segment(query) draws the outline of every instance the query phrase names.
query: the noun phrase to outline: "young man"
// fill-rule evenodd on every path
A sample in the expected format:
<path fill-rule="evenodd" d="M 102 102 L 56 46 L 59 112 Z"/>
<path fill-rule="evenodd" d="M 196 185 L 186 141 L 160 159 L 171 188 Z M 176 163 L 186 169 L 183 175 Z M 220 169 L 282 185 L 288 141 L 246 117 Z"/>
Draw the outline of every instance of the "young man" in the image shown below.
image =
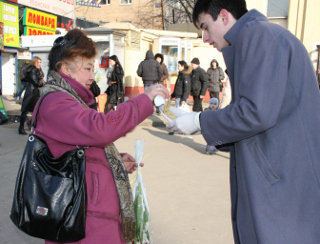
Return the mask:
<path fill-rule="evenodd" d="M 232 220 L 235 243 L 248 244 L 311 244 L 320 243 L 320 217 L 319 213 L 320 199 L 320 112 L 320 97 L 315 74 L 310 58 L 303 44 L 287 30 L 279 26 L 268 22 L 267 18 L 255 10 L 247 12 L 245 0 L 198 0 L 193 12 L 194 23 L 203 30 L 203 40 L 223 53 L 229 76 L 232 89 L 232 103 L 224 109 L 199 113 L 192 113 L 179 117 L 168 126 L 175 131 L 190 134 L 200 130 L 208 144 L 223 147 L 229 146 L 231 160 L 230 165 L 232 213 Z"/>
<path fill-rule="evenodd" d="M 200 62 L 198 58 L 193 58 L 191 61 L 192 72 L 191 75 L 191 93 L 190 93 L 193 97 L 194 102 L 193 105 L 193 111 L 196 112 L 203 111 L 202 105 L 202 101 L 206 93 L 208 80 L 205 70 L 200 67 Z"/>

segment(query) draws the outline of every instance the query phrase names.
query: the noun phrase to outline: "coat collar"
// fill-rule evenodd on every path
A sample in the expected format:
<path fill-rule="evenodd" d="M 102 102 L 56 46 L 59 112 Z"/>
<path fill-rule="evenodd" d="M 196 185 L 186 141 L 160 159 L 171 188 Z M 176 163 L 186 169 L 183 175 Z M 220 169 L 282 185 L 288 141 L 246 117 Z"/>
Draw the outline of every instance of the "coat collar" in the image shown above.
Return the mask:
<path fill-rule="evenodd" d="M 238 37 L 240 33 L 242 30 L 242 28 L 250 22 L 255 20 L 262 21 L 268 21 L 266 17 L 258 11 L 254 9 L 245 14 L 239 19 L 236 22 L 225 35 L 224 38 L 231 44 L 229 45 L 234 45 L 238 39 Z M 223 47 L 222 51 L 224 49 Z M 227 48 L 229 47 L 224 47 Z"/>
<path fill-rule="evenodd" d="M 76 97 L 80 97 L 85 104 L 89 106 L 95 103 L 94 97 L 92 92 L 78 82 L 72 78 L 66 75 L 50 70 L 48 74 L 47 81 L 45 85 L 42 89 L 40 89 L 41 96 L 48 92 L 49 90 L 51 91 L 49 87 L 60 87 L 63 91 L 68 92 L 73 96 Z M 61 89 L 56 89 L 59 90 Z"/>

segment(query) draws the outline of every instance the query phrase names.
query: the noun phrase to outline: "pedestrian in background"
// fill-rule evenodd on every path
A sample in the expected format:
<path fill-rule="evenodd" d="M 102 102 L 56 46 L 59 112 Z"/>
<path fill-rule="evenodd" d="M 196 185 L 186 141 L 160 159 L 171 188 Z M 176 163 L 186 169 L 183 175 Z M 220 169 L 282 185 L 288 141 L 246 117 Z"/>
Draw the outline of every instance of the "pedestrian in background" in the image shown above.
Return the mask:
<path fill-rule="evenodd" d="M 37 119 L 36 135 L 45 140 L 53 157 L 58 158 L 66 152 L 77 147 L 88 146 L 85 152 L 86 160 L 86 192 L 87 198 L 85 238 L 75 243 L 87 244 L 100 243 L 125 244 L 132 241 L 136 231 L 131 188 L 128 178 L 128 173 L 134 172 L 138 166 L 132 156 L 128 154 L 119 154 L 113 142 L 130 132 L 153 112 L 152 101 L 157 94 L 169 98 L 168 90 L 160 84 L 150 87 L 146 92 L 119 105 L 116 111 L 111 111 L 106 114 L 87 108 L 95 102 L 93 94 L 89 90 L 95 78 L 94 73 L 94 58 L 97 53 L 94 42 L 78 29 L 73 29 L 64 36 L 56 39 L 49 55 L 49 71 L 46 85 L 41 89 L 41 95 L 47 94 L 39 108 Z M 53 243 L 46 240 L 46 244 Z"/>
<path fill-rule="evenodd" d="M 169 75 L 168 71 L 167 66 L 163 63 L 164 59 L 163 55 L 161 53 L 157 53 L 155 56 L 155 61 L 156 59 L 159 63 L 162 70 L 162 75 L 159 82 L 157 83 L 164 85 L 166 85 L 167 77 L 168 79 Z"/>
<path fill-rule="evenodd" d="M 105 93 L 108 95 L 104 113 L 106 114 L 108 112 L 112 110 L 114 106 L 116 106 L 122 102 L 123 102 L 124 98 L 124 89 L 123 82 L 124 72 L 122 67 L 116 55 L 113 55 L 109 57 L 109 61 L 110 67 L 107 74 L 108 83 L 108 87 Z"/>
<path fill-rule="evenodd" d="M 40 93 L 39 88 L 43 86 L 44 84 L 44 74 L 41 68 L 41 65 L 42 61 L 40 57 L 36 56 L 34 56 L 31 61 L 29 66 L 27 67 L 25 71 L 26 75 L 24 79 L 26 83 L 28 83 L 24 97 L 22 103 L 21 108 L 20 125 L 18 131 L 19 134 L 26 135 L 27 133 L 25 132 L 24 125 L 26 118 L 28 113 L 33 111 L 34 107 L 38 100 L 40 96 Z"/>
<path fill-rule="evenodd" d="M 20 70 L 20 74 L 21 88 L 17 95 L 16 102 L 17 104 L 21 104 L 20 103 L 21 96 L 23 92 L 27 86 L 28 83 L 26 82 L 24 78 L 26 77 L 26 70 L 30 63 L 30 60 L 25 60 L 23 65 L 21 66 Z"/>
<path fill-rule="evenodd" d="M 157 83 L 161 80 L 162 74 L 162 70 L 160 65 L 159 62 L 154 59 L 153 52 L 149 49 L 146 53 L 145 61 L 144 59 L 139 65 L 137 71 L 137 75 L 142 78 L 144 85 L 145 92 L 147 88 L 152 85 Z"/>
<path fill-rule="evenodd" d="M 179 73 L 177 78 L 176 81 L 173 93 L 171 94 L 171 98 L 175 98 L 175 107 L 178 108 L 183 104 L 187 104 L 187 100 L 190 94 L 191 84 L 191 77 L 190 75 L 192 71 L 192 67 L 187 65 L 187 63 L 183 60 L 179 61 L 178 62 L 178 67 Z"/>
<path fill-rule="evenodd" d="M 276 24 L 270 23 L 267 17 L 256 10 L 247 11 L 245 0 L 198 0 L 194 8 L 193 23 L 203 30 L 203 41 L 211 45 L 223 53 L 233 92 L 232 103 L 225 108 L 217 111 L 206 111 L 202 113 L 190 113 L 179 117 L 168 126 L 174 130 L 186 134 L 201 132 L 205 140 L 219 149 L 230 149 L 230 176 L 232 221 L 235 244 L 301 244 L 311 244 L 320 243 L 320 217 L 319 213 L 320 199 L 320 136 L 320 96 L 316 77 L 309 54 L 301 41 L 288 30 Z"/>
<path fill-rule="evenodd" d="M 224 73 L 221 67 L 219 67 L 219 65 L 216 59 L 213 59 L 210 64 L 210 69 L 209 67 L 207 71 L 208 79 L 208 88 L 210 96 L 210 98 L 213 98 L 214 97 L 218 99 L 218 104 L 220 104 L 220 100 L 219 96 L 222 89 L 219 88 L 221 88 L 222 80 L 225 78 Z"/>
<path fill-rule="evenodd" d="M 139 64 L 137 72 L 138 76 L 142 77 L 142 78 L 144 85 L 144 89 L 145 91 L 151 86 L 159 82 L 161 79 L 163 73 L 160 65 L 159 62 L 154 59 L 153 52 L 149 49 L 146 53 L 146 57 L 144 61 L 143 61 Z M 160 108 L 156 107 L 156 112 L 159 116 L 161 114 L 159 109 Z"/>
<path fill-rule="evenodd" d="M 203 111 L 202 105 L 202 101 L 206 93 L 208 80 L 205 70 L 200 67 L 200 62 L 198 58 L 193 58 L 191 62 L 191 66 L 193 70 L 191 74 L 191 94 L 193 97 L 194 102 L 193 105 L 193 111 L 195 112 L 199 111 Z"/>

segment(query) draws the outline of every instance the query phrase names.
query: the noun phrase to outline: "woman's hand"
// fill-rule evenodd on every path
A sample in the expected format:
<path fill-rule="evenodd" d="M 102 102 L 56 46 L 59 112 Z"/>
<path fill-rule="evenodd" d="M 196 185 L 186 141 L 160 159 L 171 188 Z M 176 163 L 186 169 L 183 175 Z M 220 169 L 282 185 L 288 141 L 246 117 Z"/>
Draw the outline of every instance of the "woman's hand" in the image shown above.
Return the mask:
<path fill-rule="evenodd" d="M 150 100 L 153 101 L 155 97 L 155 96 L 160 95 L 164 98 L 167 99 L 169 98 L 169 94 L 168 89 L 164 86 L 160 84 L 156 84 L 151 86 L 145 91 L 145 94 L 149 96 Z"/>
<path fill-rule="evenodd" d="M 132 156 L 128 154 L 124 154 L 122 157 L 123 160 L 127 171 L 128 173 L 132 173 L 137 169 L 138 165 L 135 161 L 134 157 L 132 157 Z M 140 163 L 140 166 L 142 167 L 145 165 L 142 163 Z"/>

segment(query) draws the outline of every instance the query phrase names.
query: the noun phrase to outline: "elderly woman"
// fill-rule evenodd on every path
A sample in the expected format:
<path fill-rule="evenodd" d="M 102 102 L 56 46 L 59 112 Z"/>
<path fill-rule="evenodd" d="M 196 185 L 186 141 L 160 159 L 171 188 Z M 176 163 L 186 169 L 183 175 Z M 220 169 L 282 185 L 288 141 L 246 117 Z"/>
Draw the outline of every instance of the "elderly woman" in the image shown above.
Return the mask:
<path fill-rule="evenodd" d="M 43 100 L 37 116 L 37 125 L 35 133 L 45 140 L 53 157 L 59 157 L 68 151 L 78 147 L 88 146 L 85 152 L 86 156 L 86 177 L 87 199 L 86 226 L 86 237 L 78 242 L 73 243 L 90 244 L 104 243 L 115 244 L 124 244 L 132 240 L 135 234 L 135 221 L 131 189 L 127 174 L 133 172 L 138 166 L 133 157 L 128 154 L 118 154 L 113 142 L 131 132 L 136 126 L 153 113 L 153 100 L 156 95 L 161 95 L 167 99 L 169 96 L 167 89 L 159 84 L 152 86 L 144 93 L 119 105 L 116 111 L 111 111 L 107 114 L 100 113 L 93 109 L 86 108 L 83 103 L 90 107 L 94 102 L 94 96 L 89 89 L 94 79 L 94 58 L 96 54 L 96 49 L 93 41 L 80 30 L 74 29 L 56 40 L 49 54 L 49 71 L 46 84 L 41 90 L 41 95 L 49 93 Z M 127 177 L 119 178 L 114 175 L 120 172 Z M 122 232 L 123 228 L 127 231 Z M 52 242 L 46 241 L 47 244 Z"/>
<path fill-rule="evenodd" d="M 23 100 L 21 108 L 20 125 L 18 130 L 19 134 L 25 135 L 27 134 L 24 129 L 24 124 L 28 113 L 33 111 L 34 107 L 38 100 L 40 95 L 39 91 L 39 87 L 42 87 L 44 83 L 44 74 L 41 68 L 41 65 L 42 61 L 40 57 L 36 56 L 34 56 L 31 61 L 29 66 L 27 67 L 25 71 L 26 75 L 23 80 L 25 82 L 28 84 L 26 90 Z"/>

